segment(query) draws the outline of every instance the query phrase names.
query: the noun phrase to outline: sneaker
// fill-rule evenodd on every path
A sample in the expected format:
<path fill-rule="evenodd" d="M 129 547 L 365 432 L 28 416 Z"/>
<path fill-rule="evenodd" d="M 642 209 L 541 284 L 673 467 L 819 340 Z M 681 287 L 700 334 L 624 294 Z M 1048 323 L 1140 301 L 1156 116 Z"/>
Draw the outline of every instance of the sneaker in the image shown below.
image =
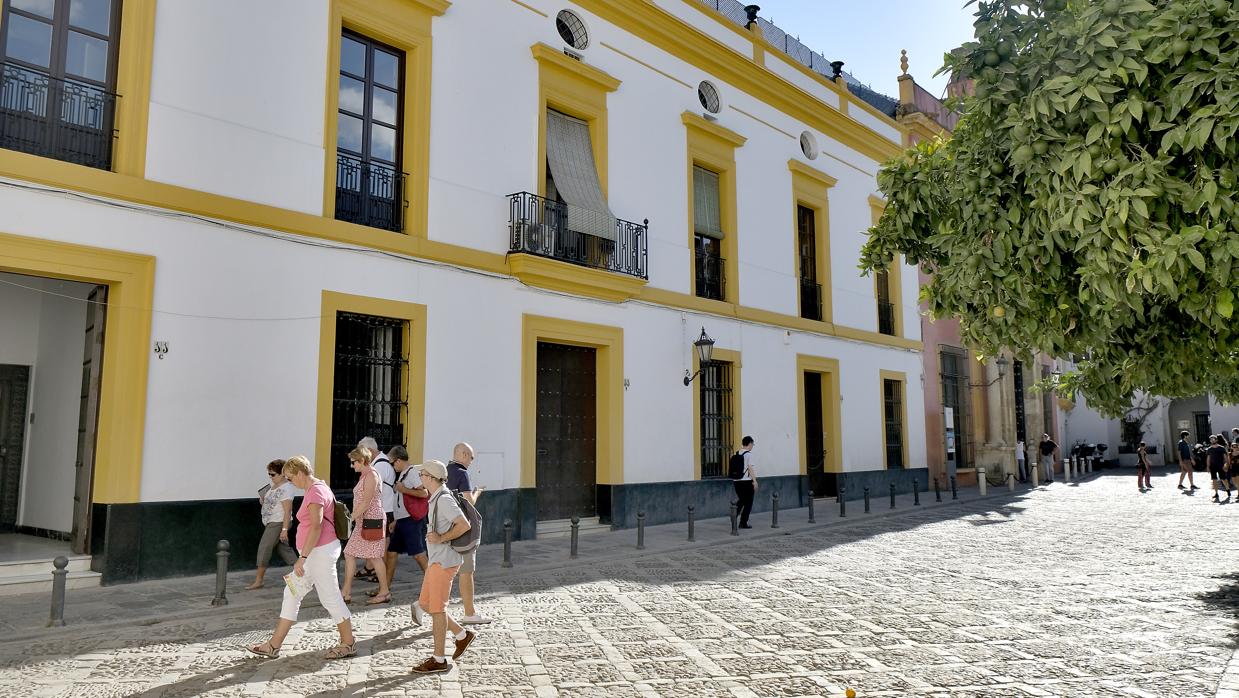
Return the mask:
<path fill-rule="evenodd" d="M 466 650 L 477 636 L 473 631 L 465 630 L 466 635 L 463 639 L 455 641 L 455 650 L 452 656 L 453 660 L 458 659 Z"/>
<path fill-rule="evenodd" d="M 459 623 L 463 625 L 480 625 L 492 623 L 492 619 L 482 616 L 479 613 L 471 616 L 466 616 L 460 619 Z"/>
<path fill-rule="evenodd" d="M 432 657 L 426 659 L 423 663 L 412 668 L 410 673 L 423 674 L 429 674 L 444 673 L 450 671 L 451 665 L 446 661 L 438 662 Z"/>
<path fill-rule="evenodd" d="M 1200 489 L 1197 485 L 1196 487 L 1193 483 L 1190 488 L 1192 490 L 1198 490 Z"/>
<path fill-rule="evenodd" d="M 1178 487 L 1179 490 L 1187 490 L 1188 488 L 1180 484 Z"/>
<path fill-rule="evenodd" d="M 751 529 L 752 527 L 751 525 L 747 524 L 740 524 L 737 528 L 744 529 Z"/>
<path fill-rule="evenodd" d="M 415 601 L 410 605 L 411 613 L 411 618 L 413 625 L 418 627 L 422 626 L 424 612 L 420 607 L 419 603 Z"/>

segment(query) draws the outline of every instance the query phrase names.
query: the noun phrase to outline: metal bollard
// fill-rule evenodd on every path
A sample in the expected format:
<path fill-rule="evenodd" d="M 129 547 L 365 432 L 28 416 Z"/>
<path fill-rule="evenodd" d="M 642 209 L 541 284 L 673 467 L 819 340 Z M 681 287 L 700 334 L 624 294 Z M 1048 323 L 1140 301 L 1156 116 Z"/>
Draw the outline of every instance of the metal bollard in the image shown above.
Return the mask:
<path fill-rule="evenodd" d="M 771 528 L 778 528 L 778 516 L 779 496 L 779 492 L 772 492 L 772 517 Z"/>
<path fill-rule="evenodd" d="M 578 555 L 579 524 L 580 520 L 579 517 L 574 515 L 570 520 L 570 559 L 576 559 Z"/>
<path fill-rule="evenodd" d="M 810 492 L 808 498 L 807 502 L 808 506 L 808 523 L 815 523 L 814 506 L 815 506 L 814 499 L 812 492 Z"/>
<path fill-rule="evenodd" d="M 689 504 L 687 508 L 688 516 L 688 536 L 687 540 L 690 542 L 695 542 L 694 519 L 694 506 Z"/>
<path fill-rule="evenodd" d="M 956 479 L 954 475 L 950 476 L 950 481 L 952 496 L 953 501 L 958 499 Z"/>
<path fill-rule="evenodd" d="M 889 483 L 890 506 L 891 510 L 896 508 L 896 487 L 894 482 Z"/>
<path fill-rule="evenodd" d="M 919 481 L 914 478 L 913 481 L 914 506 L 920 506 L 919 495 Z"/>
<path fill-rule="evenodd" d="M 504 542 L 503 547 L 503 560 L 500 567 L 507 568 L 512 568 L 511 554 L 511 550 L 513 530 L 513 525 L 511 519 L 505 519 L 503 523 Z"/>
<path fill-rule="evenodd" d="M 644 543 L 645 511 L 640 511 L 637 515 L 637 544 L 636 548 L 639 550 L 643 550 L 645 548 Z"/>
<path fill-rule="evenodd" d="M 940 481 L 938 478 L 934 478 L 934 483 L 935 499 L 938 503 L 942 502 L 941 493 Z"/>
<path fill-rule="evenodd" d="M 67 576 L 67 566 L 69 562 L 66 556 L 57 556 L 53 562 L 54 569 L 52 573 L 53 581 L 50 615 L 47 627 L 61 627 L 65 625 L 63 617 Z"/>
<path fill-rule="evenodd" d="M 228 568 L 228 560 L 230 553 L 230 543 L 226 540 L 220 540 L 217 544 L 217 564 L 216 587 L 216 594 L 211 603 L 212 606 L 219 606 L 228 605 L 228 601 L 226 597 L 226 576 Z"/>
<path fill-rule="evenodd" d="M 987 495 L 987 471 L 983 468 L 976 468 L 976 476 L 978 484 L 979 494 L 983 497 Z"/>
<path fill-rule="evenodd" d="M 1074 469 L 1074 458 L 1069 457 L 1063 460 L 1064 474 L 1064 480 L 1066 481 L 1070 480 L 1073 476 L 1072 474 Z"/>
<path fill-rule="evenodd" d="M 863 492 L 864 496 L 864 513 L 870 513 L 870 504 L 869 487 L 865 487 Z"/>
<path fill-rule="evenodd" d="M 733 501 L 730 505 L 729 512 L 731 528 L 730 535 L 734 536 L 738 536 L 738 521 L 737 502 Z"/>
<path fill-rule="evenodd" d="M 838 495 L 840 512 L 839 517 L 846 517 L 846 505 L 845 488 L 840 487 L 838 491 Z"/>

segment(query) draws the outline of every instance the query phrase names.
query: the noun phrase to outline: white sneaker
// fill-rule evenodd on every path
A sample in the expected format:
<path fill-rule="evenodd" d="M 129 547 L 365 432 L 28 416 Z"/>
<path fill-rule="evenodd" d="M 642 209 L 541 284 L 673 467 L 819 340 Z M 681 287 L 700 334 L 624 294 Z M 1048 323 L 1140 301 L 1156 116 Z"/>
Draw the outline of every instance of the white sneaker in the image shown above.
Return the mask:
<path fill-rule="evenodd" d="M 423 625 L 423 611 L 420 607 L 419 603 L 415 601 L 410 605 L 412 621 L 413 625 L 419 627 Z"/>
<path fill-rule="evenodd" d="M 475 615 L 471 616 L 466 616 L 460 619 L 459 623 L 463 625 L 475 625 L 488 624 L 492 622 L 492 619 L 479 615 Z"/>

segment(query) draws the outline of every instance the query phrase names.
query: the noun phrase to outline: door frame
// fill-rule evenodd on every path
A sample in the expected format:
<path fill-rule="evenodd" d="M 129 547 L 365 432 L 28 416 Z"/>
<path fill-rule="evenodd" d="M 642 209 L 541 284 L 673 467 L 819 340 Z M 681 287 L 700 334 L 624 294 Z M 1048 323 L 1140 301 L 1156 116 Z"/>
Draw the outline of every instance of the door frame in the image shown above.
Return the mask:
<path fill-rule="evenodd" d="M 829 450 L 823 464 L 823 473 L 842 473 L 842 440 L 841 427 L 840 372 L 838 359 L 801 354 L 797 354 L 795 379 L 797 394 L 798 434 L 798 445 L 800 460 L 799 474 L 808 475 L 808 455 L 806 451 L 806 429 L 805 396 L 803 377 L 805 372 L 822 374 L 822 407 L 823 423 L 830 431 L 828 439 L 823 440 Z"/>
<path fill-rule="evenodd" d="M 624 411 L 623 328 L 528 314 L 522 317 L 521 372 L 521 445 L 520 488 L 536 488 L 537 345 L 539 341 L 595 348 L 596 352 L 596 481 L 597 486 L 624 484 L 623 437 Z"/>

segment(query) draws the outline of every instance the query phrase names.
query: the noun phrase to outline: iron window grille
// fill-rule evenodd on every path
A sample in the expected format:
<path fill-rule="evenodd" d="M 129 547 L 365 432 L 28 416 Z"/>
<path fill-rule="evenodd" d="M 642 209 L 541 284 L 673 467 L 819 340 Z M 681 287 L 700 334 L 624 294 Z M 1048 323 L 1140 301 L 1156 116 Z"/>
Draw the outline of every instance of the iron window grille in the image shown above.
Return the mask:
<path fill-rule="evenodd" d="M 1027 436 L 1026 408 L 1023 375 L 1023 363 L 1017 359 L 1012 363 L 1012 376 L 1014 388 L 1014 411 L 1016 424 L 1017 440 L 1028 443 Z"/>
<path fill-rule="evenodd" d="M 698 87 L 698 95 L 701 106 L 708 112 L 712 114 L 717 114 L 721 109 L 721 100 L 717 89 L 713 84 L 708 81 L 702 81 Z"/>
<path fill-rule="evenodd" d="M 555 22 L 557 31 L 564 42 L 574 49 L 583 50 L 588 47 L 589 41 L 588 31 L 579 16 L 568 10 L 560 10 L 557 15 Z"/>
<path fill-rule="evenodd" d="M 878 321 L 878 333 L 892 336 L 896 335 L 895 322 L 895 308 L 890 296 L 890 288 L 889 271 L 881 270 L 875 273 Z"/>
<path fill-rule="evenodd" d="M 725 260 L 718 254 L 709 250 L 718 247 L 718 241 L 701 235 L 697 235 L 697 248 L 695 252 L 695 282 L 696 296 L 723 301 L 725 297 Z"/>
<path fill-rule="evenodd" d="M 726 466 L 733 450 L 732 377 L 732 363 L 723 361 L 711 361 L 701 365 L 699 392 L 701 467 L 701 478 L 720 478 L 726 476 Z"/>
<path fill-rule="evenodd" d="M 615 240 L 569 229 L 571 206 L 561 201 L 556 201 L 527 192 L 509 194 L 510 214 L 510 252 L 536 255 L 577 265 L 647 279 L 648 219 L 641 224 L 615 218 Z"/>
<path fill-rule="evenodd" d="M 953 428 L 955 435 L 955 462 L 957 467 L 967 467 L 968 460 L 966 430 L 970 406 L 968 389 L 969 377 L 966 355 L 955 349 L 940 349 L 940 377 L 942 389 L 942 405 L 953 410 L 953 421 L 946 426 Z"/>
<path fill-rule="evenodd" d="M 821 285 L 817 283 L 817 239 L 814 210 L 805 206 L 797 205 L 797 232 L 799 252 L 801 317 L 813 320 L 822 320 L 822 298 Z"/>
<path fill-rule="evenodd" d="M 899 380 L 883 379 L 883 405 L 885 440 L 886 468 L 891 469 L 900 469 L 905 468 L 903 446 L 903 395 L 902 384 Z"/>
<path fill-rule="evenodd" d="M 811 279 L 800 278 L 800 313 L 802 318 L 818 321 L 822 320 L 822 286 Z"/>
<path fill-rule="evenodd" d="M 403 320 L 342 312 L 337 314 L 330 456 L 332 490 L 349 490 L 357 483 L 357 476 L 348 466 L 347 455 L 364 436 L 373 436 L 382 448 L 406 443 L 407 397 L 404 388 L 407 383 L 409 361 L 405 339 L 407 322 Z"/>

